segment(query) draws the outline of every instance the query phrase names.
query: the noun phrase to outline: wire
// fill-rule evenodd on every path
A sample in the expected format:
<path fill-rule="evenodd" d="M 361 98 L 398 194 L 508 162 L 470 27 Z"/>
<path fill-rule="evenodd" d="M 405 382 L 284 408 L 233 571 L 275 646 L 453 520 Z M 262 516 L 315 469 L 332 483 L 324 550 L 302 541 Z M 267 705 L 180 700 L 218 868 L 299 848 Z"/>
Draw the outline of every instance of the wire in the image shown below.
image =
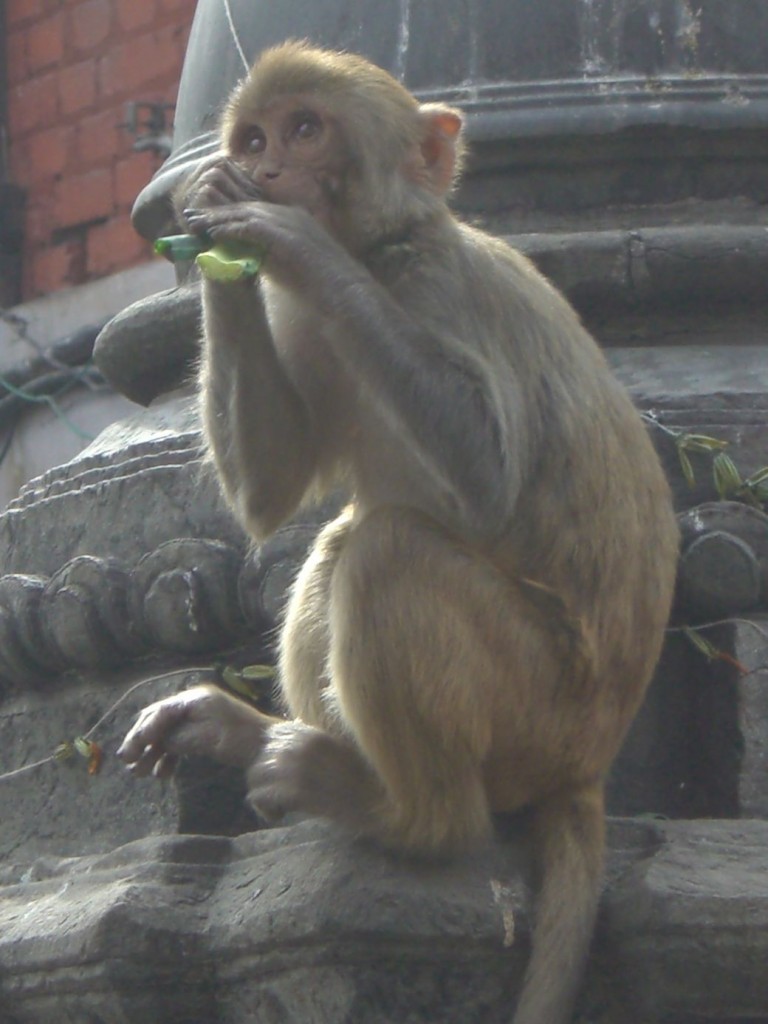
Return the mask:
<path fill-rule="evenodd" d="M 55 755 L 49 755 L 48 757 L 33 763 L 25 765 L 0 775 L 0 781 L 4 781 L 19 776 L 51 762 L 55 761 Z"/>
<path fill-rule="evenodd" d="M 165 680 L 181 674 L 201 673 L 213 671 L 214 665 L 192 666 L 175 669 L 165 673 L 140 680 L 128 688 L 107 710 L 88 731 L 79 738 L 88 741 L 100 727 L 133 693 L 147 685 Z M 47 764 L 57 761 L 56 754 L 52 754 L 42 759 L 37 761 L 0 774 L 0 782 L 9 780 L 27 773 Z"/>
<path fill-rule="evenodd" d="M 78 379 L 72 381 L 68 381 L 55 396 L 43 394 L 37 395 L 23 388 L 18 387 L 10 383 L 7 379 L 0 375 L 0 385 L 13 396 L 34 404 L 47 404 L 56 417 L 68 427 L 73 434 L 86 441 L 94 441 L 94 435 L 84 431 L 68 417 L 57 402 L 55 398 L 66 392 L 75 383 L 79 382 L 79 374 L 75 374 Z"/>
<path fill-rule="evenodd" d="M 762 627 L 752 620 L 744 618 L 739 618 L 732 617 L 717 620 L 691 626 L 684 626 L 668 627 L 666 633 L 681 633 L 688 629 L 696 631 L 702 631 L 725 625 L 745 625 L 750 627 L 760 634 L 762 638 L 768 641 L 768 628 Z"/>
<path fill-rule="evenodd" d="M 222 0 L 225 12 L 232 37 L 238 53 L 247 74 L 250 66 L 247 60 L 235 26 L 229 0 Z"/>

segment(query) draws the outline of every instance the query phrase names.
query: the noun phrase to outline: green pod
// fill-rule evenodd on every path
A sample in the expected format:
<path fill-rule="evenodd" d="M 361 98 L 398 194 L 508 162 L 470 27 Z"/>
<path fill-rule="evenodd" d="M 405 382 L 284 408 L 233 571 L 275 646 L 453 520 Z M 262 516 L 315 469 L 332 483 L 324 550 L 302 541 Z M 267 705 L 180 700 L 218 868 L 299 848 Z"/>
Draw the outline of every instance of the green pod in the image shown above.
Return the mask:
<path fill-rule="evenodd" d="M 263 258 L 263 253 L 256 252 L 253 247 L 234 243 L 220 243 L 197 255 L 196 262 L 203 275 L 210 280 L 221 282 L 235 282 L 254 277 L 259 273 Z"/>
<path fill-rule="evenodd" d="M 193 260 L 201 253 L 210 247 L 209 243 L 195 235 L 187 234 L 159 237 L 154 243 L 154 251 L 172 262 Z"/>
<path fill-rule="evenodd" d="M 203 275 L 210 280 L 228 282 L 240 281 L 258 275 L 263 259 L 263 253 L 248 244 L 233 242 L 223 242 L 211 246 L 209 241 L 195 235 L 182 234 L 160 237 L 154 244 L 155 251 L 172 262 L 195 260 Z"/>

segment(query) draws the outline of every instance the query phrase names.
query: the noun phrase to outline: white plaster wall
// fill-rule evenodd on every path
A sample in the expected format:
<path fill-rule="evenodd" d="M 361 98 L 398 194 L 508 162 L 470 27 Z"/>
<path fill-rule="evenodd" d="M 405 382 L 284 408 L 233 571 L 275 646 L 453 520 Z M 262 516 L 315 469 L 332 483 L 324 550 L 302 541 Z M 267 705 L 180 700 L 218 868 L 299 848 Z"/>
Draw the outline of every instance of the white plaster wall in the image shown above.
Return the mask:
<path fill-rule="evenodd" d="M 99 324 L 139 299 L 173 286 L 176 281 L 170 264 L 158 260 L 80 287 L 64 290 L 5 311 L 5 319 L 0 322 L 0 376 L 10 368 L 39 353 L 39 347 L 47 348 L 82 326 Z M 46 405 L 32 405 L 17 423 L 6 454 L 0 465 L 0 508 L 4 508 L 17 494 L 23 484 L 54 466 L 67 462 L 76 455 L 109 424 L 136 411 L 138 406 L 107 388 L 96 391 L 79 388 L 57 401 L 57 411 Z M 8 431 L 0 431 L 0 454 L 5 451 L 9 436 Z M 13 324 L 22 321 L 29 340 Z"/>

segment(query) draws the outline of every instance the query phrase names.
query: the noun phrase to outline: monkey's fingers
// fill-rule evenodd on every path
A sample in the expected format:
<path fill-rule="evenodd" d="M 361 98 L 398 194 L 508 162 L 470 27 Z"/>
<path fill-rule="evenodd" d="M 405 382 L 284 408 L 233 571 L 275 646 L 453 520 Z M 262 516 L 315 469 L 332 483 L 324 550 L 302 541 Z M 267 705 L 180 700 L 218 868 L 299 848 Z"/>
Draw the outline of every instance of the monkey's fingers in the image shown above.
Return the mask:
<path fill-rule="evenodd" d="M 155 751 L 154 757 L 150 763 L 150 771 L 156 760 L 164 753 L 168 751 L 170 737 L 188 718 L 191 711 L 207 693 L 204 687 L 196 687 L 150 705 L 141 712 L 117 752 L 117 756 L 129 765 L 138 767 L 134 769 L 140 775 L 140 767 L 148 751 Z"/>
<path fill-rule="evenodd" d="M 129 762 L 127 766 L 130 772 L 137 777 L 142 778 L 151 775 L 156 775 L 158 767 L 163 761 L 165 755 L 161 749 L 153 746 L 147 746 L 140 756 L 133 761 Z"/>
<path fill-rule="evenodd" d="M 237 203 L 205 208 L 186 208 L 183 213 L 191 231 L 198 235 L 202 234 L 213 239 L 214 243 L 232 243 L 256 246 L 262 251 L 269 250 L 271 259 L 273 247 L 289 250 L 298 256 L 313 227 L 319 230 L 310 215 L 295 207 L 282 207 L 262 202 Z"/>
<path fill-rule="evenodd" d="M 161 756 L 154 766 L 152 772 L 153 776 L 161 780 L 166 780 L 172 776 L 178 763 L 178 756 L 167 753 Z"/>
<path fill-rule="evenodd" d="M 220 165 L 221 174 L 227 178 L 233 201 L 257 201 L 263 199 L 263 190 L 243 168 L 230 159 Z"/>
<path fill-rule="evenodd" d="M 200 208 L 213 208 L 240 202 L 252 202 L 262 199 L 261 189 L 244 172 L 229 161 L 224 160 L 206 168 L 185 192 L 184 206 L 193 205 Z"/>

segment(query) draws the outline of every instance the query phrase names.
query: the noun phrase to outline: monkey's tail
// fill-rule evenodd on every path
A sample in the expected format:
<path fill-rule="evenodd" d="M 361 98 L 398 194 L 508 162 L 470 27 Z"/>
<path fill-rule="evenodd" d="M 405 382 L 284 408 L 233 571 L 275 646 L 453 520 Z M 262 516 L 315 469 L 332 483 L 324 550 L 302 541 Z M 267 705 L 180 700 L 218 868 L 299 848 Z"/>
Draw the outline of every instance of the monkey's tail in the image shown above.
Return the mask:
<path fill-rule="evenodd" d="M 564 793 L 545 802 L 536 809 L 532 835 L 538 880 L 531 954 L 513 1024 L 567 1024 L 581 982 L 590 946 L 601 888 L 605 829 L 603 783 L 574 792 Z"/>

